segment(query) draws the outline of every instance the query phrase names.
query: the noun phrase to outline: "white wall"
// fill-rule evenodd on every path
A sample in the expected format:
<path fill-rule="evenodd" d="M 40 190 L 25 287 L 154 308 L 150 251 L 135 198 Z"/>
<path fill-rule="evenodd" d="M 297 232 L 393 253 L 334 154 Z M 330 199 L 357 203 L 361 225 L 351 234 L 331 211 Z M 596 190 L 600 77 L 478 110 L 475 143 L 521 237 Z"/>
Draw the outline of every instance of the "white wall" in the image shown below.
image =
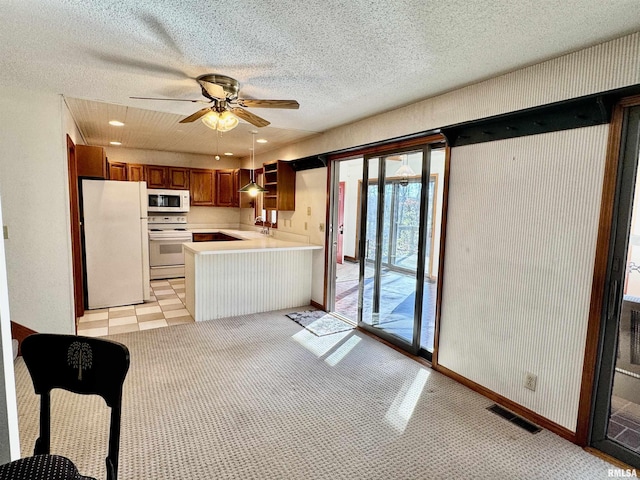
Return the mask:
<path fill-rule="evenodd" d="M 456 148 L 452 149 L 442 310 L 438 363 L 514 401 L 575 432 L 588 319 L 608 130 L 608 125 L 597 126 Z M 525 371 L 538 375 L 537 392 L 528 391 L 523 385 Z"/>
<path fill-rule="evenodd" d="M 0 87 L 0 190 L 4 223 L 8 228 L 9 239 L 5 241 L 11 320 L 40 332 L 75 333 L 73 301 L 67 165 L 62 98 L 56 95 L 45 95 L 29 90 Z M 38 115 L 25 115 L 25 112 L 38 112 Z"/>
<path fill-rule="evenodd" d="M 241 160 L 235 157 L 228 157 L 222 156 L 220 160 L 216 161 L 213 155 L 208 155 L 139 149 L 135 149 L 112 146 L 104 147 L 107 157 L 110 161 L 130 163 L 164 165 L 191 168 L 216 169 L 233 169 L 241 167 Z"/>

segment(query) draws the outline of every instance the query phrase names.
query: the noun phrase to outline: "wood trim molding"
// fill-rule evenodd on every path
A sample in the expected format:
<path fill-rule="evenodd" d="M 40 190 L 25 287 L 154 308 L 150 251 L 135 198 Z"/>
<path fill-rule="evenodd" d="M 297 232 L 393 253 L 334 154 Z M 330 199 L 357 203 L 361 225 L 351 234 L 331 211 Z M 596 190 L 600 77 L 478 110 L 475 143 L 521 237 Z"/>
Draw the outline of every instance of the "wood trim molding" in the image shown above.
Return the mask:
<path fill-rule="evenodd" d="M 325 310 L 324 306 L 312 300 L 311 299 L 310 304 L 311 306 L 317 309 L 325 311 Z"/>
<path fill-rule="evenodd" d="M 445 144 L 446 140 L 442 134 L 432 134 L 386 142 L 378 142 L 378 143 L 337 152 L 327 155 L 329 162 L 338 160 L 351 158 L 368 155 L 382 155 L 386 153 L 392 153 L 400 149 L 429 144 L 441 143 Z"/>
<path fill-rule="evenodd" d="M 12 338 L 18 340 L 18 356 L 21 356 L 21 346 L 24 339 L 28 336 L 37 332 L 29 328 L 19 324 L 11 320 L 11 334 Z"/>
<path fill-rule="evenodd" d="M 434 365 L 433 369 L 447 376 L 508 409 L 514 413 L 534 423 L 539 426 L 556 434 L 576 444 L 576 434 L 570 430 L 544 417 L 481 385 L 456 373 L 441 365 Z"/>
<path fill-rule="evenodd" d="M 599 458 L 609 463 L 618 468 L 625 470 L 630 469 L 628 470 L 632 470 L 635 468 L 609 455 L 594 448 L 590 447 L 584 447 L 583 450 L 590 454 Z"/>
<path fill-rule="evenodd" d="M 343 256 L 344 260 L 355 263 L 358 261 L 356 257 L 346 256 L 347 255 Z"/>

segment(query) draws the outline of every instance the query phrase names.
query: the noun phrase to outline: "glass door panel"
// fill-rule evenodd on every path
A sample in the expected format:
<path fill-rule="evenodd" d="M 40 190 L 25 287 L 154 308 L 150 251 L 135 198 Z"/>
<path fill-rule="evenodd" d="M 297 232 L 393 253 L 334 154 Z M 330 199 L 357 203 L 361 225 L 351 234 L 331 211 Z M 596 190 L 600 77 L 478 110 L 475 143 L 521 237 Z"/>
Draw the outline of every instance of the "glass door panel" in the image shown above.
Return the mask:
<path fill-rule="evenodd" d="M 366 218 L 362 243 L 366 253 L 365 260 L 361 266 L 363 282 L 361 300 L 362 310 L 361 323 L 387 339 L 393 339 L 414 351 L 418 349 L 420 332 L 416 325 L 417 285 L 423 283 L 416 280 L 425 270 L 418 268 L 421 218 L 423 155 L 422 151 L 418 151 L 381 157 L 366 158 L 363 173 L 366 180 L 363 184 L 363 195 L 366 199 Z M 410 167 L 411 175 L 397 174 L 401 167 Z"/>

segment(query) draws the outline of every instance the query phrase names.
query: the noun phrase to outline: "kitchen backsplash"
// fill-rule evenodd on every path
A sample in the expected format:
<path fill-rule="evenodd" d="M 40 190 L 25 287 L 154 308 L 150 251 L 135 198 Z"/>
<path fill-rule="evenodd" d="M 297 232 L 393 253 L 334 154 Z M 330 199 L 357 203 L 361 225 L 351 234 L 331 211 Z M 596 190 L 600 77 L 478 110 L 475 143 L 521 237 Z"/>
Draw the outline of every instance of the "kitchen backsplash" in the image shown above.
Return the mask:
<path fill-rule="evenodd" d="M 220 228 L 233 228 L 229 226 L 234 226 L 237 228 L 240 222 L 240 208 L 219 207 L 197 206 L 191 206 L 190 210 L 187 214 L 187 221 L 189 225 L 201 225 L 214 226 Z"/>

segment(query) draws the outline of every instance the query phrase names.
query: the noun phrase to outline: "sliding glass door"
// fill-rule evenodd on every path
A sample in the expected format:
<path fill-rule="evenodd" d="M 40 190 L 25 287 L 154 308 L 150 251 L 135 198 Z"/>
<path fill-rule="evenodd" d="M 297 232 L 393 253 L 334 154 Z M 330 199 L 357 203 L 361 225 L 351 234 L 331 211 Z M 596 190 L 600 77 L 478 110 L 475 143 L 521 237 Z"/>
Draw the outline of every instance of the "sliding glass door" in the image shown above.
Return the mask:
<path fill-rule="evenodd" d="M 428 194 L 431 177 L 429 171 L 430 147 L 426 146 L 418 149 L 400 151 L 382 156 L 365 156 L 363 164 L 361 228 L 360 249 L 363 259 L 360 263 L 359 316 L 359 326 L 372 332 L 414 353 L 418 353 L 421 347 L 429 352 L 433 350 L 433 335 L 429 349 L 421 342 L 425 278 L 430 279 L 430 257 L 433 228 L 428 219 L 433 219 L 433 195 Z"/>

